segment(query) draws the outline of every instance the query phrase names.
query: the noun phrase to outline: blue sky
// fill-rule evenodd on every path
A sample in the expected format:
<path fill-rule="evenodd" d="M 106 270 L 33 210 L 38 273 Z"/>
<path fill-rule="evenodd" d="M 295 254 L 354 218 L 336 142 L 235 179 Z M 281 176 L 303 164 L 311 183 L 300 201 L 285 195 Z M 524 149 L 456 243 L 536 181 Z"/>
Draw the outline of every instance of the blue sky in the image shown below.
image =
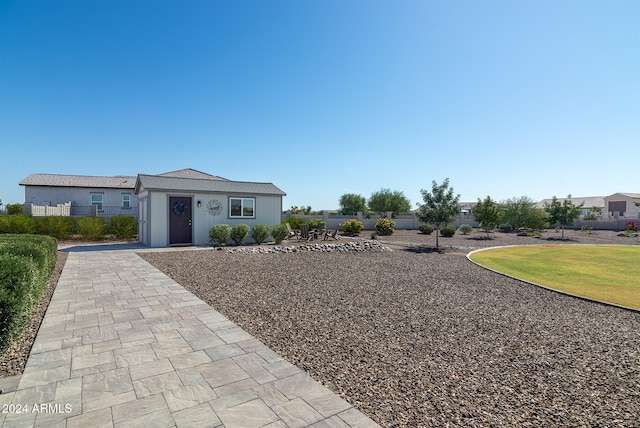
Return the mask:
<path fill-rule="evenodd" d="M 17 183 L 32 173 L 95 175 L 138 175 L 192 168 L 234 180 L 273 182 L 287 193 L 283 207 L 309 205 L 316 210 L 337 208 L 340 195 L 351 192 L 367 197 L 383 187 L 403 191 L 413 205 L 421 201 L 420 191 L 447 178 L 463 201 L 473 201 L 488 195 L 497 200 L 526 195 L 535 200 L 556 196 L 592 196 L 640 190 L 640 1 L 487 0 L 449 1 L 264 0 L 220 1 L 20 1 L 0 0 L 0 197 L 5 204 L 24 201 L 24 189 Z"/>

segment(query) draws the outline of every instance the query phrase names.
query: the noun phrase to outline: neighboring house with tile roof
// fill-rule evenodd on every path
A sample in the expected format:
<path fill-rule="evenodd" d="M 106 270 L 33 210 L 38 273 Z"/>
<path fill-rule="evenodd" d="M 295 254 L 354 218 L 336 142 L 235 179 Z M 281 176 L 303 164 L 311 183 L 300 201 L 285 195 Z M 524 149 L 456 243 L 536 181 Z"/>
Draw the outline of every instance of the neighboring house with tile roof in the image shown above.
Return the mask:
<path fill-rule="evenodd" d="M 571 202 L 575 205 L 583 205 L 581 210 L 580 217 L 583 217 L 592 214 L 596 214 L 606 219 L 606 214 L 604 208 L 604 196 L 593 196 L 591 197 L 571 197 Z M 544 199 L 535 204 L 536 208 L 544 209 L 546 205 L 552 203 L 552 198 Z M 599 214 L 593 210 L 594 207 L 603 211 Z M 568 198 L 557 198 L 561 203 Z"/>
<path fill-rule="evenodd" d="M 136 180 L 136 176 L 111 176 L 113 177 L 49 174 L 31 174 L 18 184 L 25 186 L 25 198 L 24 211 L 30 214 L 33 206 L 45 206 L 52 207 L 71 203 L 71 216 L 79 216 L 96 215 L 108 217 L 119 215 L 137 215 L 137 198 L 133 192 Z"/>
<path fill-rule="evenodd" d="M 609 214 L 609 218 L 640 218 L 640 193 L 616 193 L 604 198 L 604 202 L 606 209 L 604 212 Z"/>
<path fill-rule="evenodd" d="M 233 181 L 213 176 L 197 176 L 197 174 L 170 174 L 151 175 L 139 174 L 134 189 L 139 205 L 139 242 L 151 247 L 163 247 L 177 245 L 207 245 L 209 241 L 209 230 L 216 224 L 228 224 L 232 226 L 241 223 L 248 224 L 252 229 L 257 223 L 272 226 L 281 222 L 282 214 L 282 197 L 286 195 L 281 189 L 271 183 Z"/>

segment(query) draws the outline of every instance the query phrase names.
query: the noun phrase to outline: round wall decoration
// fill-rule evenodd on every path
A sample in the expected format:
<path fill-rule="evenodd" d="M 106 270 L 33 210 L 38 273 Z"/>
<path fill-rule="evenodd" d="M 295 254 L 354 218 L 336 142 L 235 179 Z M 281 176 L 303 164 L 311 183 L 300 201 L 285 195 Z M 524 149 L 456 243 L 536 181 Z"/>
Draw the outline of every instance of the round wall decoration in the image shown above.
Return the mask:
<path fill-rule="evenodd" d="M 172 208 L 175 214 L 181 216 L 185 215 L 188 209 L 188 205 L 185 203 L 181 201 L 179 201 L 174 204 Z"/>
<path fill-rule="evenodd" d="M 209 200 L 207 204 L 207 210 L 212 216 L 216 216 L 220 214 L 222 211 L 222 203 L 219 201 L 215 199 L 211 200 Z"/>

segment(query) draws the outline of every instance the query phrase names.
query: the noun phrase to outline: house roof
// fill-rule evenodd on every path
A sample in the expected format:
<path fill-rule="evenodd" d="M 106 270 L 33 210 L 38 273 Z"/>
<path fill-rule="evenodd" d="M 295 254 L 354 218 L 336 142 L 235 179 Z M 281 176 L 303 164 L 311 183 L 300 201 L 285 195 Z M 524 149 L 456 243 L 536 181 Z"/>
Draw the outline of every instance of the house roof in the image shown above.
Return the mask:
<path fill-rule="evenodd" d="M 98 176 L 60 175 L 56 174 L 42 174 L 37 173 L 29 175 L 18 184 L 25 186 L 41 186 L 64 187 L 102 188 L 107 188 L 134 189 L 136 178 L 135 176 L 114 176 L 112 177 Z"/>
<path fill-rule="evenodd" d="M 583 209 L 588 209 L 594 207 L 598 207 L 603 208 L 605 205 L 603 196 L 595 196 L 593 197 L 570 197 L 571 201 L 574 205 L 578 205 L 583 204 Z M 552 202 L 552 198 L 544 199 L 535 204 L 535 208 L 544 208 L 545 204 L 549 204 Z M 569 198 L 557 198 L 560 203 Z"/>
<path fill-rule="evenodd" d="M 171 191 L 217 193 L 246 194 L 255 194 L 285 196 L 284 192 L 272 183 L 244 182 L 221 179 L 211 179 L 189 178 L 176 177 L 160 175 L 151 175 L 139 174 L 136 182 L 135 193 L 139 193 L 141 189 L 148 190 Z"/>
<path fill-rule="evenodd" d="M 634 199 L 640 199 L 640 193 L 626 193 L 621 192 L 608 196 L 607 198 L 615 197 L 616 195 L 620 195 L 626 197 Z"/>
<path fill-rule="evenodd" d="M 157 175 L 166 177 L 185 178 L 205 179 L 214 180 L 219 180 L 230 181 L 226 179 L 189 168 L 158 174 Z"/>

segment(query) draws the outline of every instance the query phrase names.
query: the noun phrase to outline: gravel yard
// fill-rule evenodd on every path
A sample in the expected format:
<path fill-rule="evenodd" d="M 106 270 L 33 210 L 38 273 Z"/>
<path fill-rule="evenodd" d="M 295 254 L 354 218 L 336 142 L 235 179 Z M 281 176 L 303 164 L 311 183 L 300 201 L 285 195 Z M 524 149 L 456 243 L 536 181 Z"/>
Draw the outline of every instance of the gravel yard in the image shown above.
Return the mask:
<path fill-rule="evenodd" d="M 436 238 L 411 231 L 401 231 L 379 240 L 394 251 L 335 252 L 301 251 L 279 254 L 243 254 L 209 249 L 165 252 L 144 252 L 139 254 L 213 307 L 384 426 L 638 426 L 640 419 L 640 313 L 592 303 L 527 285 L 477 267 L 464 257 L 472 249 L 498 245 L 550 243 L 561 234 L 547 231 L 542 239 L 496 233 L 494 240 L 485 240 L 480 232 L 439 239 L 444 253 L 429 251 Z M 617 237 L 615 232 L 568 231 L 569 243 L 640 245 L 639 238 Z M 353 241 L 345 237 L 339 243 Z"/>

